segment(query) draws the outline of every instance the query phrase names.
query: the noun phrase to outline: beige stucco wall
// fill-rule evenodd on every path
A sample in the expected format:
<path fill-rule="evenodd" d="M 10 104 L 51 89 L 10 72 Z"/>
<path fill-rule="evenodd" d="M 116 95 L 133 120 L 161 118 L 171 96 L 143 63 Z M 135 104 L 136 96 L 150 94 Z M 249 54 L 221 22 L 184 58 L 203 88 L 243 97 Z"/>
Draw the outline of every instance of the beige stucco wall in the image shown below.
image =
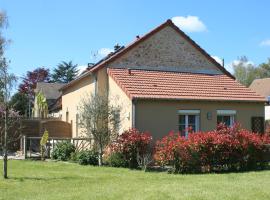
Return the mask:
<path fill-rule="evenodd" d="M 120 135 L 123 131 L 127 130 L 132 127 L 132 102 L 123 91 L 110 76 L 109 78 L 109 99 L 111 104 L 115 106 L 120 106 L 120 111 L 121 109 L 120 116 L 120 122 L 119 133 Z"/>
<path fill-rule="evenodd" d="M 83 78 L 74 84 L 63 91 L 62 102 L 62 120 L 66 122 L 66 113 L 68 110 L 69 116 L 68 122 L 72 123 L 72 136 L 75 137 L 81 136 L 85 133 L 84 129 L 83 129 L 78 126 L 77 128 L 76 119 L 76 114 L 79 113 L 79 109 L 80 105 L 82 99 L 85 98 L 89 97 L 89 95 L 95 93 L 96 89 L 98 94 L 107 94 L 108 88 L 108 82 L 107 69 L 103 68 L 96 73 Z"/>
<path fill-rule="evenodd" d="M 125 54 L 120 58 L 109 64 L 109 67 L 139 68 L 162 69 L 169 69 L 175 71 L 202 72 L 216 74 L 220 74 L 221 72 L 218 68 L 203 55 L 200 51 L 196 49 L 171 27 L 167 25 L 165 28 L 156 33 L 146 40 L 137 45 L 137 46 Z"/>
<path fill-rule="evenodd" d="M 63 91 L 62 102 L 62 120 L 66 122 L 66 113 L 68 110 L 69 116 L 68 122 L 72 123 L 72 137 L 76 137 L 80 136 L 83 132 L 83 130 L 82 129 L 78 127 L 78 134 L 75 133 L 77 133 L 76 128 L 76 115 L 79 111 L 79 108 L 81 100 L 89 95 L 95 91 L 95 83 L 94 76 L 89 75 Z"/>
<path fill-rule="evenodd" d="M 107 95 L 108 89 L 108 81 L 107 68 L 105 67 L 103 68 L 98 71 L 97 72 L 96 77 L 97 75 L 97 91 L 99 95 Z"/>
<path fill-rule="evenodd" d="M 251 130 L 251 117 L 255 116 L 259 116 L 264 117 L 264 103 L 249 103 L 223 102 L 189 101 L 177 101 L 139 100 L 136 102 L 135 115 L 136 117 L 135 122 L 136 128 L 142 131 L 150 131 L 153 135 L 155 139 L 160 138 L 165 135 L 171 130 L 178 131 L 178 116 L 177 111 L 182 109 L 191 110 L 196 109 L 200 110 L 200 130 L 205 131 L 212 130 L 216 128 L 217 121 L 217 110 L 236 110 L 236 120 L 242 124 L 242 127 Z M 207 112 L 212 112 L 212 120 L 207 120 Z"/>

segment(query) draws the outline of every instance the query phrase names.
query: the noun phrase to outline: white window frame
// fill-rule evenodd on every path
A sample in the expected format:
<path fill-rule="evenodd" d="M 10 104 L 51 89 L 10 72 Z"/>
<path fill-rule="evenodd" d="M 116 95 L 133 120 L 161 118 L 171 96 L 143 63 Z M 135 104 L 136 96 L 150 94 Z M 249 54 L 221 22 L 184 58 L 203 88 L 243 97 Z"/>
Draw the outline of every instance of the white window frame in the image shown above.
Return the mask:
<path fill-rule="evenodd" d="M 200 110 L 178 110 L 178 119 L 180 115 L 184 115 L 185 117 L 185 129 L 186 129 L 185 133 L 185 137 L 189 136 L 188 135 L 188 127 L 189 129 L 188 123 L 189 115 L 195 115 L 195 130 L 193 131 L 198 132 L 200 129 Z M 179 122 L 178 121 L 178 126 L 180 126 Z"/>
<path fill-rule="evenodd" d="M 230 122 L 229 126 L 231 127 L 233 126 L 235 122 L 235 118 L 237 113 L 236 110 L 217 110 L 217 119 L 219 115 L 220 116 L 229 116 L 230 118 Z"/>

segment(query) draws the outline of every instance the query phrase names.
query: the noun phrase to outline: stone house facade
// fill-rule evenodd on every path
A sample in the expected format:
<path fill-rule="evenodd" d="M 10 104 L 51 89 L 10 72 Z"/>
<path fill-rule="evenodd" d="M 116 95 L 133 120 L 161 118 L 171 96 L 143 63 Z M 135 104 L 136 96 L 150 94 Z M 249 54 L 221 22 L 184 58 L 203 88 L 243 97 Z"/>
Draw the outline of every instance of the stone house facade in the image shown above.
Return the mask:
<path fill-rule="evenodd" d="M 156 140 L 172 130 L 179 131 L 184 135 L 188 134 L 186 129 L 191 127 L 196 131 L 205 131 L 214 129 L 219 122 L 223 122 L 230 126 L 236 121 L 242 124 L 244 128 L 256 131 L 252 125 L 252 118 L 263 119 L 265 98 L 238 83 L 230 73 L 210 56 L 199 46 L 169 20 L 141 37 L 137 37 L 135 41 L 123 48 L 111 54 L 90 68 L 80 77 L 61 88 L 62 94 L 62 120 L 72 123 L 73 137 L 79 137 L 83 131 L 78 127 L 79 115 L 78 107 L 82 98 L 88 94 L 106 94 L 113 104 L 123 106 L 120 113 L 121 121 L 119 133 L 131 127 L 137 128 L 141 131 L 150 131 Z"/>

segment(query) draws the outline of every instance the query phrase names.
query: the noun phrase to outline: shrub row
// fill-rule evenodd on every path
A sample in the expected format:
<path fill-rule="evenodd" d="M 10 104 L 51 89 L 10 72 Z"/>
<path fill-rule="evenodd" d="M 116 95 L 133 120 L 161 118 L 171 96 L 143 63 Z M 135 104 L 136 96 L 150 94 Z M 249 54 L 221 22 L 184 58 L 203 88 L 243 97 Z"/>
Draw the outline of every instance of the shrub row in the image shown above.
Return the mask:
<path fill-rule="evenodd" d="M 63 141 L 65 142 L 61 142 L 57 143 L 52 153 L 52 158 L 56 160 L 66 161 L 71 160 L 75 162 L 77 162 L 82 165 L 98 165 L 98 153 L 92 150 L 84 150 L 79 152 L 75 151 L 75 147 L 72 143 L 68 141 Z"/>
<path fill-rule="evenodd" d="M 265 167 L 267 163 L 266 157 L 270 154 L 270 137 L 266 134 L 260 135 L 243 129 L 238 125 L 231 127 L 227 127 L 221 123 L 216 130 L 208 132 L 189 133 L 187 138 L 178 133 L 171 132 L 156 143 L 154 148 L 151 146 L 152 138 L 151 134 L 147 132 L 140 132 L 134 128 L 126 131 L 118 137 L 118 139 L 106 147 L 103 156 L 104 164 L 114 167 L 120 167 L 139 168 L 146 169 L 149 164 L 153 164 L 154 160 L 156 165 L 163 166 L 168 165 L 173 167 L 173 172 L 178 173 L 194 173 L 220 171 L 239 171 L 261 169 Z M 69 142 L 63 142 L 57 144 L 52 154 L 52 158 L 65 161 L 72 160 L 82 165 L 98 165 L 98 153 L 92 150 L 83 151 L 79 152 L 75 152 L 75 147 Z"/>
<path fill-rule="evenodd" d="M 266 163 L 264 157 L 268 150 L 267 144 L 270 144 L 270 140 L 269 136 L 256 134 L 240 128 L 240 126 L 236 125 L 230 128 L 220 124 L 216 131 L 194 133 L 190 133 L 187 138 L 181 136 L 172 132 L 157 142 L 154 158 L 159 165 L 172 165 L 174 168 L 174 172 L 179 173 L 194 173 L 201 172 L 224 171 L 238 171 L 258 169 L 264 167 Z"/>

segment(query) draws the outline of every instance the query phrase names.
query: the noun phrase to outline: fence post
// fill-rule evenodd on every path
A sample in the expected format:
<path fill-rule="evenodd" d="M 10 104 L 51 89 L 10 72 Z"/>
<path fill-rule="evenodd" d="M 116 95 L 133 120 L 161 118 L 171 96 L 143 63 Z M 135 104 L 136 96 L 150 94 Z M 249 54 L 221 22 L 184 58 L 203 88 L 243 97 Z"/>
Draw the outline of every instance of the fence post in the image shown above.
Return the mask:
<path fill-rule="evenodd" d="M 23 149 L 24 159 L 28 158 L 27 157 L 27 138 L 24 134 L 23 139 Z"/>
<path fill-rule="evenodd" d="M 31 159 L 31 145 L 32 141 L 31 143 L 31 137 L 29 140 L 29 156 Z"/>
<path fill-rule="evenodd" d="M 54 149 L 54 139 L 52 139 L 52 152 Z"/>
<path fill-rule="evenodd" d="M 71 142 L 75 147 L 74 143 L 74 139 L 71 138 Z"/>
<path fill-rule="evenodd" d="M 51 150 L 51 143 L 49 138 L 48 140 L 48 144 L 47 142 L 48 148 L 48 158 L 52 157 L 51 156 L 50 152 Z"/>

